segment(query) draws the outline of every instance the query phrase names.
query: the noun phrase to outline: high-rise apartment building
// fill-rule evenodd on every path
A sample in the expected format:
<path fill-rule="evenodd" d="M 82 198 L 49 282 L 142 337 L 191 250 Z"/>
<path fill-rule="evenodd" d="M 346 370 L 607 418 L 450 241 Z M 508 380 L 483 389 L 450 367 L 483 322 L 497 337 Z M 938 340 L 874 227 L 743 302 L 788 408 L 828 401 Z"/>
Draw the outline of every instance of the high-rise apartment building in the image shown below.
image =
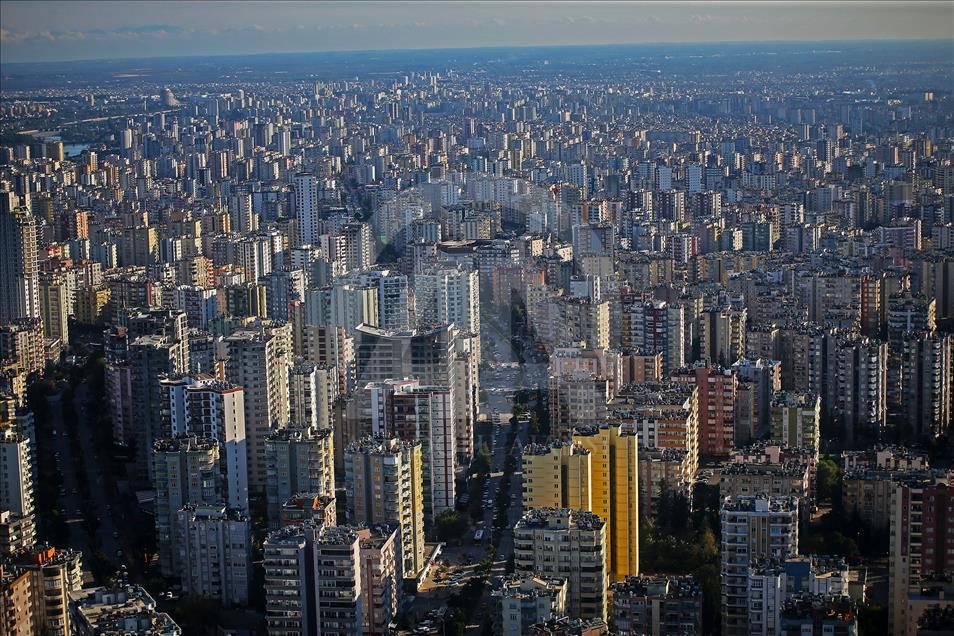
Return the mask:
<path fill-rule="evenodd" d="M 281 429 L 287 425 L 289 416 L 288 361 L 290 354 L 290 344 L 279 330 L 269 332 L 263 331 L 241 330 L 225 339 L 229 355 L 226 365 L 226 378 L 231 382 L 245 389 L 245 419 L 248 456 L 249 486 L 250 490 L 262 492 L 266 485 L 265 437 L 275 429 Z"/>
<path fill-rule="evenodd" d="M 590 451 L 579 444 L 568 441 L 558 441 L 547 445 L 531 444 L 524 448 L 522 456 L 523 490 L 522 500 L 524 509 L 549 508 L 566 508 L 574 510 L 592 510 L 592 461 Z"/>
<path fill-rule="evenodd" d="M 820 449 L 821 412 L 821 398 L 817 394 L 783 391 L 779 391 L 773 396 L 770 408 L 770 419 L 771 439 L 790 447 Z"/>
<path fill-rule="evenodd" d="M 743 356 L 746 352 L 745 341 L 747 318 L 747 310 L 743 308 L 735 308 L 725 307 L 718 309 L 711 309 L 702 312 L 699 317 L 700 358 L 711 363 L 725 366 L 731 364 Z"/>
<path fill-rule="evenodd" d="M 43 273 L 39 278 L 39 301 L 40 315 L 43 321 L 44 335 L 47 340 L 57 340 L 64 345 L 69 344 L 69 327 L 68 320 L 72 311 L 70 303 L 70 292 L 66 280 L 58 274 L 51 274 Z"/>
<path fill-rule="evenodd" d="M 159 261 L 159 249 L 157 228 L 152 226 L 124 227 L 119 244 L 119 262 L 124 266 L 147 266 Z"/>
<path fill-rule="evenodd" d="M 891 634 L 904 635 L 914 633 L 909 627 L 916 624 L 917 617 L 910 615 L 909 594 L 938 581 L 944 581 L 954 569 L 954 537 L 950 530 L 954 525 L 954 491 L 949 478 L 926 476 L 904 479 L 894 484 L 890 502 L 890 533 L 888 585 L 888 629 Z"/>
<path fill-rule="evenodd" d="M 877 338 L 882 335 L 882 328 L 885 323 L 885 301 L 883 293 L 883 280 L 879 277 L 865 275 L 860 280 L 860 332 L 867 337 Z"/>
<path fill-rule="evenodd" d="M 308 362 L 299 362 L 289 369 L 289 427 L 303 429 L 305 428 L 328 429 L 333 428 L 334 404 L 338 397 L 338 379 L 336 366 L 318 365 Z"/>
<path fill-rule="evenodd" d="M 187 595 L 217 600 L 228 606 L 244 607 L 248 604 L 251 578 L 251 528 L 249 518 L 241 511 L 218 504 L 187 504 L 176 512 L 174 524 L 176 528 L 178 574 L 182 581 L 183 590 Z"/>
<path fill-rule="evenodd" d="M 641 352 L 650 354 L 663 353 L 663 371 L 671 372 L 685 365 L 686 359 L 686 349 L 685 332 L 687 328 L 684 305 L 662 301 L 646 301 L 633 303 L 624 305 L 622 311 L 622 329 L 621 334 L 623 347 L 630 349 L 638 348 Z"/>
<path fill-rule="evenodd" d="M 418 328 L 425 329 L 453 323 L 462 332 L 480 333 L 480 313 L 479 280 L 477 271 L 459 265 L 454 268 L 437 268 L 416 273 L 414 277 L 415 308 Z"/>
<path fill-rule="evenodd" d="M 551 578 L 558 578 L 567 580 L 566 610 L 570 617 L 588 619 L 606 619 L 608 578 L 605 552 L 606 534 L 604 522 L 596 514 L 562 508 L 543 508 L 527 511 L 513 529 L 515 571 Z"/>
<path fill-rule="evenodd" d="M 274 270 L 258 281 L 265 291 L 266 307 L 266 315 L 274 320 L 287 321 L 289 317 L 288 311 L 291 301 L 300 300 L 304 297 L 305 281 L 304 271 L 298 270 Z"/>
<path fill-rule="evenodd" d="M 36 543 L 36 524 L 33 515 L 27 516 L 20 515 L 8 510 L 0 510 L 0 555 L 12 554 L 31 547 Z"/>
<path fill-rule="evenodd" d="M 609 405 L 611 421 L 618 421 L 629 430 L 633 430 L 639 439 L 638 446 L 644 449 L 670 449 L 687 452 L 686 465 L 694 479 L 699 462 L 698 422 L 699 418 L 698 388 L 692 384 L 669 381 L 665 382 L 648 382 L 624 387 Z"/>
<path fill-rule="evenodd" d="M 114 397 L 121 402 L 117 405 L 120 413 L 128 412 L 132 438 L 135 444 L 138 474 L 141 479 L 154 474 L 151 459 L 153 443 L 164 434 L 162 416 L 163 405 L 160 378 L 187 372 L 187 366 L 183 366 L 182 350 L 187 347 L 187 343 L 162 335 L 143 335 L 129 342 L 126 361 L 129 367 L 128 392 L 119 387 L 120 393 Z M 125 399 L 132 403 L 128 408 L 122 403 Z"/>
<path fill-rule="evenodd" d="M 818 393 L 825 399 L 823 392 L 827 370 L 825 363 L 826 342 L 828 338 L 828 331 L 815 324 L 809 323 L 780 330 L 780 345 L 781 379 L 782 389 Z"/>
<path fill-rule="evenodd" d="M 781 390 L 781 373 L 782 367 L 780 361 L 760 359 L 753 361 L 742 358 L 732 364 L 731 369 L 739 381 L 737 392 L 736 433 L 736 446 L 741 446 L 764 436 L 770 431 L 770 409 L 772 398 L 777 391 Z"/>
<path fill-rule="evenodd" d="M 304 324 L 327 327 L 342 327 L 349 336 L 354 336 L 358 325 L 364 324 L 377 327 L 380 323 L 380 300 L 379 291 L 376 286 L 339 281 L 334 284 L 315 289 L 307 289 L 304 295 Z"/>
<path fill-rule="evenodd" d="M 32 579 L 29 573 L 14 569 L 0 567 L 0 633 L 7 634 L 11 636 L 30 636 L 39 632 L 40 626 L 34 624 L 35 620 L 32 600 L 33 596 Z"/>
<path fill-rule="evenodd" d="M 300 173 L 294 177 L 294 210 L 297 227 L 296 246 L 317 244 L 321 229 L 317 192 L 317 182 L 314 174 Z"/>
<path fill-rule="evenodd" d="M 375 289 L 377 293 L 378 319 L 376 325 L 383 329 L 400 331 L 409 329 L 411 325 L 411 295 L 407 276 L 399 271 L 387 269 L 375 269 L 367 272 L 356 273 L 347 279 L 360 288 L 368 288 Z"/>
<path fill-rule="evenodd" d="M 350 522 L 371 525 L 386 523 L 400 526 L 403 564 L 402 568 L 405 578 L 416 579 L 424 567 L 424 506 L 421 444 L 416 442 L 367 438 L 348 446 L 345 456 L 346 480 L 348 487 L 348 518 Z"/>
<path fill-rule="evenodd" d="M 722 634 L 748 634 L 748 579 L 749 567 L 759 559 L 774 558 L 786 558 L 798 553 L 798 503 L 795 497 L 760 495 L 751 496 L 735 496 L 724 499 L 720 512 L 721 534 Z"/>
<path fill-rule="evenodd" d="M 827 395 L 823 396 L 823 408 L 829 408 L 829 414 L 837 424 L 844 440 L 850 444 L 862 439 L 878 439 L 885 430 L 887 423 L 887 385 L 888 347 L 887 343 L 855 335 L 832 337 L 828 350 L 828 368 Z"/>
<path fill-rule="evenodd" d="M 637 436 L 620 425 L 604 424 L 597 427 L 580 428 L 573 432 L 573 442 L 588 450 L 591 462 L 591 512 L 597 514 L 605 523 L 605 549 L 607 560 L 607 573 L 614 581 L 639 573 L 639 526 Z"/>
<path fill-rule="evenodd" d="M 72 549 L 61 549 L 42 544 L 38 544 L 13 556 L 5 565 L 14 571 L 26 573 L 30 579 L 31 596 L 30 601 L 33 619 L 34 633 L 64 635 L 72 633 L 69 609 L 69 594 L 83 587 L 82 560 L 82 553 Z"/>
<path fill-rule="evenodd" d="M 34 471 L 32 465 L 30 439 L 12 427 L 0 428 L 0 511 L 6 510 L 22 517 L 33 517 L 35 504 L 34 493 Z"/>
<path fill-rule="evenodd" d="M 109 288 L 104 287 L 87 287 L 76 290 L 75 317 L 77 322 L 88 325 L 99 325 L 104 322 L 110 294 Z"/>
<path fill-rule="evenodd" d="M 452 327 L 444 326 L 425 331 L 420 330 L 400 332 L 388 331 L 366 325 L 360 325 L 356 330 L 355 354 L 356 364 L 356 378 L 359 387 L 371 382 L 381 382 L 391 379 L 416 378 L 427 384 L 442 385 L 453 385 L 453 367 L 452 362 L 457 329 Z"/>
<path fill-rule="evenodd" d="M 374 264 L 373 243 L 371 228 L 367 223 L 347 223 L 340 228 L 340 235 L 343 239 L 343 261 L 346 271 L 358 271 L 370 268 Z"/>
<path fill-rule="evenodd" d="M 599 427 L 580 428 L 575 431 L 571 442 L 555 442 L 547 446 L 531 445 L 524 450 L 523 461 L 524 486 L 523 501 L 525 509 L 563 508 L 593 512 L 605 521 L 607 573 L 615 581 L 638 573 L 638 538 L 639 492 L 637 462 L 637 436 L 625 433 L 617 426 L 603 425 Z"/>
<path fill-rule="evenodd" d="M 265 489 L 269 523 L 271 527 L 278 527 L 282 503 L 300 493 L 313 493 L 318 496 L 335 497 L 334 456 L 334 432 L 330 429 L 299 429 L 287 428 L 270 433 L 265 439 L 266 484 Z"/>
<path fill-rule="evenodd" d="M 363 596 L 359 536 L 353 528 L 330 525 L 317 525 L 308 522 L 282 528 L 269 534 L 264 543 L 264 555 L 266 614 L 269 635 L 300 636 L 320 635 L 349 636 L 363 632 Z"/>
<path fill-rule="evenodd" d="M 611 384 L 605 377 L 601 377 L 585 369 L 576 369 L 566 373 L 550 375 L 547 380 L 551 429 L 556 437 L 569 438 L 575 428 L 599 425 L 606 417 L 606 405 L 611 395 Z"/>
<path fill-rule="evenodd" d="M 691 368 L 679 370 L 673 374 L 673 379 L 682 382 L 693 383 L 698 387 L 699 415 L 699 454 L 708 457 L 726 457 L 735 445 L 735 421 L 738 380 L 736 376 L 731 370 L 718 367 L 697 365 Z"/>
<path fill-rule="evenodd" d="M 37 318 L 41 316 L 39 293 L 39 272 L 37 258 L 37 235 L 36 220 L 27 207 L 0 211 L 0 324 L 5 324 L 20 318 Z"/>
<path fill-rule="evenodd" d="M 516 575 L 504 580 L 499 591 L 495 592 L 500 598 L 501 630 L 505 636 L 521 636 L 529 631 L 533 626 L 564 615 L 566 606 L 567 582 L 561 578 L 546 578 L 533 575 L 520 576 Z"/>
<path fill-rule="evenodd" d="M 456 434 L 453 406 L 453 391 L 450 387 L 422 385 L 418 380 L 397 380 L 381 383 L 370 383 L 359 396 L 369 402 L 368 406 L 370 417 L 366 430 L 375 436 L 394 437 L 407 441 L 420 443 L 422 448 L 422 467 L 425 513 L 427 520 L 434 520 L 443 510 L 453 509 L 455 502 L 457 463 Z"/>
<path fill-rule="evenodd" d="M 274 636 L 304 636 L 318 632 L 313 600 L 315 569 L 313 555 L 312 540 L 316 525 L 309 523 L 289 525 L 269 533 L 263 544 L 263 567 L 265 574 L 265 611 L 268 633 Z"/>
<path fill-rule="evenodd" d="M 898 389 L 900 399 L 896 414 L 896 423 L 905 438 L 917 441 L 929 441 L 946 432 L 954 419 L 952 412 L 952 386 L 954 370 L 954 349 L 951 335 L 937 332 L 906 332 L 903 338 L 897 359 L 900 364 L 900 385 Z"/>
<path fill-rule="evenodd" d="M 364 387 L 370 382 L 382 382 L 392 379 L 413 378 L 428 386 L 452 386 L 457 454 L 462 461 L 469 463 L 473 445 L 473 425 L 476 414 L 476 402 L 479 383 L 476 368 L 480 349 L 474 342 L 479 339 L 461 334 L 455 326 L 443 326 L 425 331 L 392 332 L 361 324 L 356 330 L 355 353 L 355 375 L 358 387 Z"/>
<path fill-rule="evenodd" d="M 683 496 L 691 505 L 696 467 L 688 450 L 668 448 L 662 449 L 644 449 L 640 448 L 638 460 L 639 470 L 637 480 L 639 491 L 639 504 L 641 516 L 648 518 L 655 516 L 663 491 Z"/>
<path fill-rule="evenodd" d="M 603 349 L 610 347 L 610 319 L 608 302 L 585 297 L 553 297 L 547 305 L 549 310 L 544 324 L 533 325 L 537 328 L 539 338 L 555 346 L 576 342 L 584 342 L 588 348 Z"/>
<path fill-rule="evenodd" d="M 659 636 L 670 634 L 702 634 L 702 589 L 698 582 L 690 576 L 679 577 L 662 575 L 650 577 L 628 577 L 612 586 L 612 618 L 618 634 L 629 636 L 644 635 Z"/>
<path fill-rule="evenodd" d="M 45 362 L 45 353 L 42 320 L 38 318 L 21 318 L 5 324 L 0 324 L 0 359 L 9 361 L 28 374 L 42 370 Z"/>
<path fill-rule="evenodd" d="M 248 479 L 245 425 L 244 389 L 226 381 L 207 378 L 192 379 L 189 375 L 172 378 L 159 379 L 162 408 L 161 435 L 174 437 L 189 434 L 218 441 L 220 452 L 221 474 L 225 484 L 226 502 L 231 508 L 248 511 Z"/>
<path fill-rule="evenodd" d="M 175 438 L 162 439 L 155 442 L 152 461 L 154 465 L 155 501 L 155 518 L 160 566 L 164 576 L 174 576 L 179 572 L 178 547 L 181 541 L 175 521 L 177 512 L 187 504 L 214 504 L 224 500 L 219 467 L 219 443 L 214 439 L 186 435 Z"/>
<path fill-rule="evenodd" d="M 318 628 L 317 634 L 331 636 L 351 636 L 362 632 L 362 596 L 366 591 L 362 589 L 362 578 L 360 574 L 360 550 L 358 534 L 352 529 L 340 526 L 327 526 L 323 525 L 315 533 L 313 545 L 315 570 L 315 610 Z"/>
<path fill-rule="evenodd" d="M 403 581 L 402 564 L 400 557 L 401 542 L 399 528 L 393 525 L 379 525 L 371 528 L 363 528 L 355 530 L 359 541 L 360 574 L 361 580 L 361 612 L 363 633 L 367 636 L 384 636 L 391 633 L 391 624 L 401 605 Z"/>

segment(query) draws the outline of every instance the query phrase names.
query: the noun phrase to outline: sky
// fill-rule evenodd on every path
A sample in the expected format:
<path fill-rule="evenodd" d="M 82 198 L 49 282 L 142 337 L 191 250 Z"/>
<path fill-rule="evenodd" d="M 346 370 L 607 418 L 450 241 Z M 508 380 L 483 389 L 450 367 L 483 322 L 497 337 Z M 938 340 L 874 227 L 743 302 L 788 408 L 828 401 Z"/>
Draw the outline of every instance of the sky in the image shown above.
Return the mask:
<path fill-rule="evenodd" d="M 94 59 L 386 49 L 684 42 L 954 38 L 954 2 L 715 2 L 313 2 L 149 2 L 145 1 L 67 2 L 1 0 L 0 5 L 0 57 L 5 63 Z"/>

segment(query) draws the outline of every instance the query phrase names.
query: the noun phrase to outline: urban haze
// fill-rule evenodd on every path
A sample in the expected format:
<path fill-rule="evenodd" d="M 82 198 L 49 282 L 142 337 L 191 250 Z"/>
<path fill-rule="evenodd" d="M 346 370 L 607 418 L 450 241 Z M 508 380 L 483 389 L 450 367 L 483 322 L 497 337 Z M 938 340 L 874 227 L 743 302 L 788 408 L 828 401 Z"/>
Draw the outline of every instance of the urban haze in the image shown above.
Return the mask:
<path fill-rule="evenodd" d="M 426 635 L 581 636 L 941 636 L 954 628 L 954 2 L 22 2 L 0 3 L 0 634 L 15 636 L 369 636 Z"/>

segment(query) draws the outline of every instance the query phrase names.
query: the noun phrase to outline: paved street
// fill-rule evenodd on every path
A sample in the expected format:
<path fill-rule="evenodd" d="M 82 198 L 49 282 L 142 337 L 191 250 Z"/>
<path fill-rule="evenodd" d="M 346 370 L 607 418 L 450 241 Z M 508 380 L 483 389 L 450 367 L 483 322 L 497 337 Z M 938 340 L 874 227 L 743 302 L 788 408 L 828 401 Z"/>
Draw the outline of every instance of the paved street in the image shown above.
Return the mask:
<path fill-rule="evenodd" d="M 522 515 L 522 476 L 520 470 L 520 456 L 522 448 L 529 441 L 529 426 L 524 422 L 517 422 L 512 417 L 515 392 L 522 389 L 531 390 L 546 386 L 547 365 L 543 363 L 519 363 L 511 344 L 509 328 L 487 319 L 483 324 L 481 388 L 485 397 L 480 410 L 488 419 L 475 427 L 477 449 L 485 443 L 490 452 L 490 473 L 483 490 L 475 495 L 480 498 L 483 517 L 479 526 L 485 533 L 483 542 L 477 546 L 467 541 L 459 547 L 446 548 L 442 557 L 443 567 L 434 568 L 419 592 L 415 605 L 419 615 L 442 606 L 448 597 L 459 589 L 477 573 L 493 534 L 495 513 L 508 456 L 513 456 L 515 469 L 509 484 L 505 525 L 491 565 L 490 575 L 467 633 L 480 633 L 486 620 L 493 617 L 494 603 L 490 593 L 505 573 L 508 560 L 513 551 L 512 529 Z M 507 444 L 513 426 L 518 427 L 512 444 Z"/>
<path fill-rule="evenodd" d="M 75 403 L 77 407 L 78 421 L 77 432 L 90 491 L 95 507 L 95 512 L 98 522 L 98 535 L 102 551 L 111 562 L 121 566 L 125 559 L 118 552 L 121 548 L 114 516 L 113 502 L 118 501 L 114 483 L 106 483 L 102 470 L 103 460 L 93 442 L 93 433 L 90 427 L 86 412 L 88 395 L 86 382 L 77 387 L 75 395 Z"/>
<path fill-rule="evenodd" d="M 95 446 L 93 435 L 86 416 L 87 388 L 84 382 L 76 387 L 73 402 L 77 416 L 76 433 L 80 456 L 74 457 L 62 407 L 62 391 L 49 397 L 51 417 L 50 425 L 54 455 L 58 470 L 62 478 L 62 487 L 57 497 L 56 505 L 62 512 L 69 530 L 70 545 L 83 550 L 87 555 L 92 553 L 91 542 L 86 528 L 82 497 L 79 487 L 81 470 L 85 472 L 93 507 L 100 553 L 117 568 L 125 562 L 125 552 L 120 552 L 124 546 L 119 538 L 118 529 L 124 527 L 128 532 L 133 529 L 117 521 L 114 515 L 121 516 L 120 508 L 112 504 L 119 499 L 115 483 L 108 482 L 102 471 L 104 459 Z"/>
<path fill-rule="evenodd" d="M 83 520 L 77 475 L 79 458 L 74 458 L 70 448 L 69 437 L 63 420 L 62 407 L 62 392 L 48 396 L 50 407 L 50 428 L 55 462 L 62 481 L 62 485 L 57 497 L 55 505 L 66 522 L 71 546 L 84 550 L 88 549 L 89 539 Z M 38 502 L 43 506 L 47 502 Z"/>

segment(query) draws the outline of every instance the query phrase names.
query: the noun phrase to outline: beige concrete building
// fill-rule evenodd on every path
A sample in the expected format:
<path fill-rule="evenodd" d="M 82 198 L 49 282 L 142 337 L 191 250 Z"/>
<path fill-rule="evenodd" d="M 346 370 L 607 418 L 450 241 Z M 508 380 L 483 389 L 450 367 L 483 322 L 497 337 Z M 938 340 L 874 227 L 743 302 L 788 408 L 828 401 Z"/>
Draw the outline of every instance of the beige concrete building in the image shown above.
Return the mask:
<path fill-rule="evenodd" d="M 29 549 L 18 553 L 6 563 L 14 569 L 28 574 L 30 578 L 31 599 L 34 633 L 66 635 L 71 633 L 69 609 L 69 593 L 81 588 L 83 584 L 82 569 L 82 553 L 72 549 L 62 549 L 38 544 Z"/>
<path fill-rule="evenodd" d="M 647 635 L 664 636 L 671 634 L 702 634 L 702 588 L 692 576 L 679 577 L 662 575 L 650 577 L 630 577 L 612 586 L 613 620 L 618 634 L 629 636 Z"/>
<path fill-rule="evenodd" d="M 562 508 L 545 508 L 527 511 L 514 528 L 514 554 L 516 571 L 550 578 L 561 578 L 567 581 L 566 611 L 572 617 L 577 618 L 606 620 L 608 576 L 606 570 L 605 544 L 606 540 L 605 523 L 593 513 Z"/>
<path fill-rule="evenodd" d="M 36 523 L 33 515 L 25 516 L 16 514 L 8 510 L 0 510 L 0 555 L 12 554 L 26 548 L 32 547 L 36 541 Z"/>
<path fill-rule="evenodd" d="M 774 394 L 770 406 L 770 416 L 771 438 L 785 446 L 807 448 L 819 448 L 820 436 L 821 408 L 821 397 L 815 394 L 783 391 Z"/>
<path fill-rule="evenodd" d="M 400 526 L 404 577 L 415 579 L 424 568 L 424 517 L 422 455 L 420 443 L 376 438 L 366 438 L 349 446 L 345 454 L 346 486 L 348 493 L 348 518 L 350 522 L 371 525 L 389 523 Z"/>
<path fill-rule="evenodd" d="M 402 597 L 403 576 L 400 556 L 400 529 L 395 525 L 381 525 L 355 530 L 359 540 L 360 571 L 362 595 L 361 600 L 361 613 L 363 633 L 367 636 L 383 636 L 391 633 L 390 624 L 397 613 Z"/>
<path fill-rule="evenodd" d="M 289 417 L 288 373 L 290 352 L 290 327 L 287 334 L 276 331 L 242 330 L 225 339 L 228 350 L 228 359 L 226 363 L 226 380 L 245 388 L 245 410 L 246 440 L 248 456 L 249 491 L 263 492 L 266 482 L 265 437 L 275 429 L 281 429 L 287 425 Z"/>
<path fill-rule="evenodd" d="M 72 311 L 70 304 L 70 291 L 64 278 L 55 274 L 42 274 L 39 280 L 39 298 L 40 314 L 43 321 L 44 335 L 47 340 L 58 340 L 64 345 L 69 343 L 69 332 L 68 319 Z"/>
<path fill-rule="evenodd" d="M 608 406 L 610 420 L 618 422 L 634 431 L 639 439 L 639 447 L 646 449 L 674 449 L 687 451 L 690 470 L 695 475 L 699 459 L 699 411 L 698 388 L 692 384 L 664 381 L 625 386 Z"/>
<path fill-rule="evenodd" d="M 43 337 L 43 328 L 42 319 L 38 318 L 21 318 L 9 323 L 0 325 L 0 360 L 9 361 L 18 369 L 22 369 L 26 374 L 42 370 L 45 362 L 45 351 Z"/>
<path fill-rule="evenodd" d="M 75 317 L 77 322 L 89 325 L 100 324 L 105 320 L 107 307 L 109 302 L 110 295 L 110 291 L 108 287 L 88 287 L 76 291 L 75 298 L 76 306 Z"/>
<path fill-rule="evenodd" d="M 695 473 L 688 450 L 666 448 L 668 449 L 640 449 L 638 456 L 638 479 L 640 516 L 650 518 L 655 514 L 659 498 L 664 488 L 673 493 L 681 493 L 691 504 L 692 486 L 695 480 Z"/>
<path fill-rule="evenodd" d="M 334 454 L 334 434 L 331 429 L 317 430 L 313 428 L 299 429 L 286 428 L 269 434 L 265 439 L 266 481 L 265 487 L 269 527 L 279 527 L 281 504 L 299 493 L 314 493 L 319 496 L 335 497 Z"/>
<path fill-rule="evenodd" d="M 788 496 L 797 498 L 801 514 L 807 519 L 810 514 L 814 497 L 811 488 L 809 465 L 795 462 L 751 464 L 747 463 L 735 462 L 727 465 L 721 470 L 719 486 L 721 498 L 731 497 L 756 496 L 762 494 L 772 496 Z"/>
<path fill-rule="evenodd" d="M 35 626 L 35 620 L 32 601 L 32 578 L 28 572 L 24 572 L 17 569 L 4 568 L 0 564 L 0 633 L 11 636 L 32 636 L 39 631 L 39 626 Z"/>
<path fill-rule="evenodd" d="M 663 369 L 663 353 L 645 354 L 637 351 L 626 352 L 621 355 L 621 384 L 638 384 L 649 381 L 656 381 L 662 379 Z"/>
<path fill-rule="evenodd" d="M 530 626 L 564 615 L 566 606 L 567 586 L 566 580 L 561 578 L 546 578 L 530 575 L 522 576 L 516 575 L 503 581 L 501 588 L 493 593 L 499 598 L 500 606 L 501 632 L 505 636 L 521 636 L 527 633 Z"/>

